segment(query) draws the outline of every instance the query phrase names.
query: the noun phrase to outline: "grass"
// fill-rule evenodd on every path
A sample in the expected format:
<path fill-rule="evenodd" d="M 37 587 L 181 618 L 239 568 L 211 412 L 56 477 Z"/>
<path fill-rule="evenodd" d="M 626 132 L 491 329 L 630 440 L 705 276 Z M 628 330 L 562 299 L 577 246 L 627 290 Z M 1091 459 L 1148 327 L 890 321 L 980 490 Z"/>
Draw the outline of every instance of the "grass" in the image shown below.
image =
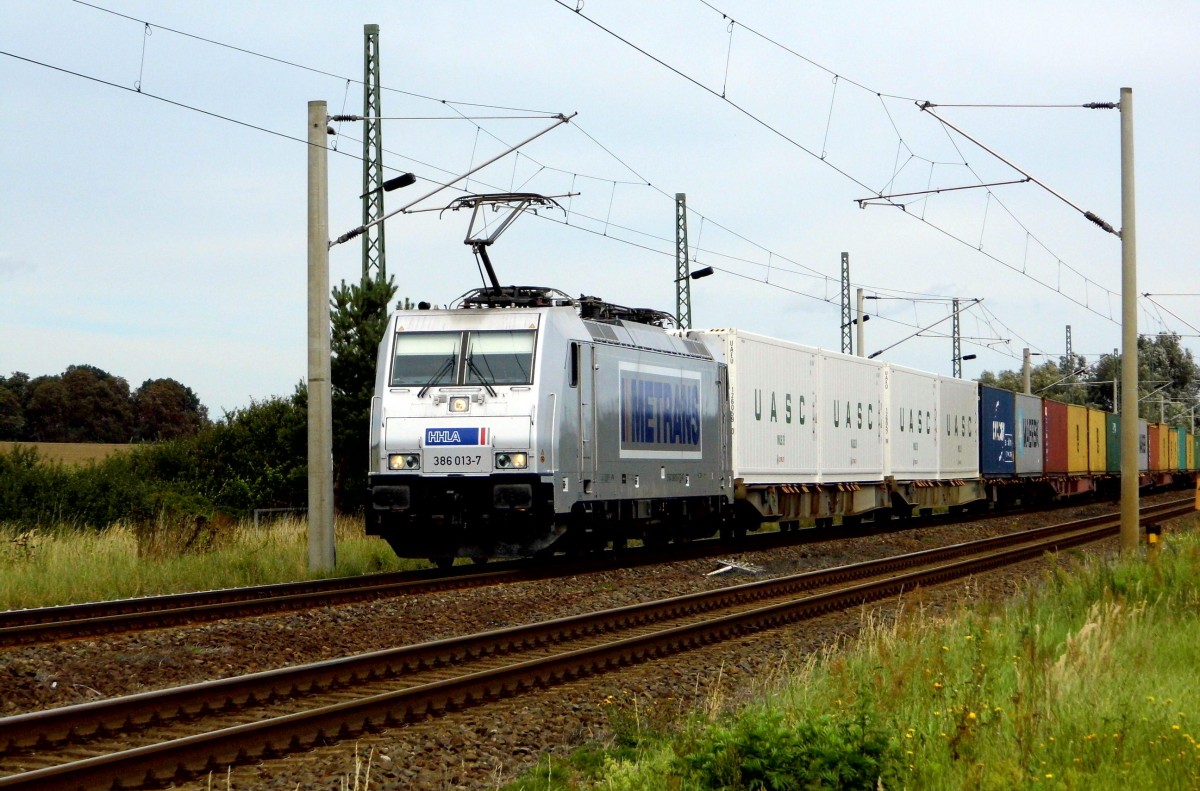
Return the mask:
<path fill-rule="evenodd" d="M 266 523 L 256 530 L 250 521 L 122 524 L 100 532 L 66 527 L 31 531 L 0 525 L 0 610 L 292 581 L 322 576 L 345 576 L 413 568 L 423 562 L 397 559 L 383 540 L 365 536 L 361 520 L 338 516 L 336 527 L 337 566 L 330 575 L 312 575 L 307 568 L 307 524 L 303 519 L 289 518 Z"/>
<path fill-rule="evenodd" d="M 1200 541 L 1194 533 L 1172 532 L 1157 561 L 1099 563 L 1074 553 L 1025 596 L 1000 604 L 974 603 L 945 618 L 917 610 L 891 624 L 868 623 L 855 643 L 811 658 L 755 702 L 731 712 L 710 699 L 701 709 L 662 723 L 647 720 L 648 702 L 632 709 L 607 700 L 610 738 L 564 757 L 544 757 L 538 767 L 505 787 L 506 791 L 748 789 L 875 788 L 942 789 L 1069 789 L 1200 788 L 1200 640 Z"/>

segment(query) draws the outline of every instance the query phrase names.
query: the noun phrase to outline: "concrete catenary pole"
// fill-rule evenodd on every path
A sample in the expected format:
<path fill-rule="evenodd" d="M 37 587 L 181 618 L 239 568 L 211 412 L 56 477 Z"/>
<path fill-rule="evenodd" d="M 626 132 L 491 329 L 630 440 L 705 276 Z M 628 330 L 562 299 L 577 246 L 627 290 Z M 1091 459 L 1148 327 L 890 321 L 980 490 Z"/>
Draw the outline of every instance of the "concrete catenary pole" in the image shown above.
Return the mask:
<path fill-rule="evenodd" d="M 857 355 L 861 357 L 865 355 L 865 331 L 864 326 L 865 322 L 864 311 L 864 288 L 858 288 L 856 292 L 857 306 Z"/>
<path fill-rule="evenodd" d="M 1138 396 L 1138 377 L 1135 202 L 1134 193 L 1133 108 L 1132 89 L 1124 86 L 1120 92 L 1121 138 L 1122 227 L 1121 231 L 1122 253 L 1122 323 L 1121 404 L 1122 425 L 1121 440 L 1121 514 L 1120 541 L 1122 554 L 1129 555 L 1138 550 L 1139 543 Z"/>
<path fill-rule="evenodd" d="M 330 329 L 330 313 L 328 201 L 327 105 L 325 101 L 309 101 L 308 106 L 308 305 L 307 312 L 308 344 L 308 558 L 310 571 L 331 570 L 335 564 L 333 496 Z"/>

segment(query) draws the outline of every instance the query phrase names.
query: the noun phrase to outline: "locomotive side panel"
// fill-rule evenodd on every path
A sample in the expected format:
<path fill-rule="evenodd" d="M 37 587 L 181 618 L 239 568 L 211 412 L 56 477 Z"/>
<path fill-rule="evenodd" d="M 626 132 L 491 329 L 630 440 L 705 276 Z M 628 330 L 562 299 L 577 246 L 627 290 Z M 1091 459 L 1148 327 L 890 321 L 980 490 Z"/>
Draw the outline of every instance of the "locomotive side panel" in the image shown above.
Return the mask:
<path fill-rule="evenodd" d="M 727 440 L 722 437 L 723 398 L 718 361 L 638 349 L 596 344 L 591 361 L 595 393 L 594 450 L 590 455 L 592 482 L 584 497 L 600 500 L 642 500 L 664 498 L 722 496 L 728 492 L 730 477 Z"/>

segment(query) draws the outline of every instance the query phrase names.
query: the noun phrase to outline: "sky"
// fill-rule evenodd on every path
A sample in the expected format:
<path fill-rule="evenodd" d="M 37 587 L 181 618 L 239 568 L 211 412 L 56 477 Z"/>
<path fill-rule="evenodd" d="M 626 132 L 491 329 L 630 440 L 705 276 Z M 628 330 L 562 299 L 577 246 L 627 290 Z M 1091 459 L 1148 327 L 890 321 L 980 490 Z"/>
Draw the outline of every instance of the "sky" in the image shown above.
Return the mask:
<path fill-rule="evenodd" d="M 1200 59 L 1194 46 L 1200 3 L 1065 2 L 787 3 L 747 0 L 588 0 L 190 3 L 171 0 L 1 0 L 0 103 L 8 131 L 0 153 L 0 373 L 57 374 L 73 363 L 95 365 L 130 382 L 171 377 L 194 389 L 213 416 L 289 392 L 306 376 L 307 178 L 306 121 L 309 101 L 326 101 L 329 114 L 362 114 L 363 25 L 379 25 L 385 163 L 389 176 L 412 171 L 418 183 L 386 196 L 389 211 L 452 184 L 386 223 L 386 266 L 402 297 L 446 305 L 483 282 L 467 245 L 468 213 L 439 210 L 464 193 L 520 191 L 556 196 L 561 207 L 518 218 L 489 249 L 500 281 L 599 296 L 618 304 L 675 311 L 675 194 L 686 193 L 690 265 L 718 270 L 691 285 L 693 327 L 732 327 L 840 351 L 840 256 L 849 254 L 851 287 L 867 293 L 866 349 L 893 363 L 951 374 L 950 299 L 960 299 L 963 376 L 1019 368 L 1025 346 L 1051 360 L 1064 353 L 1070 325 L 1074 352 L 1095 356 L 1120 347 L 1122 241 L 1083 217 L 1089 211 L 1121 230 L 1120 111 L 1080 107 L 1119 100 L 1121 87 L 1133 88 L 1137 278 L 1140 333 L 1178 332 L 1186 348 L 1200 352 L 1200 224 L 1194 221 L 1200 172 Z M 328 171 L 331 239 L 362 222 L 362 124 L 332 123 Z M 363 253 L 358 240 L 330 249 L 331 283 L 360 279 Z M 550 126 L 547 133 L 463 181 L 457 177 Z"/>

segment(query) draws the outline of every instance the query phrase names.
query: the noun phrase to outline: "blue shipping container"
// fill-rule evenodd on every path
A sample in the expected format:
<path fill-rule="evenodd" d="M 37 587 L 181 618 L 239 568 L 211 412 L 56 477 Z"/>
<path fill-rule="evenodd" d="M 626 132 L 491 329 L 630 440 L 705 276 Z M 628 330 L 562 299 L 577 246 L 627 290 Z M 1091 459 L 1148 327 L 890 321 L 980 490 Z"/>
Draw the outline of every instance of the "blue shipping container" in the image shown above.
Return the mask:
<path fill-rule="evenodd" d="M 980 385 L 980 397 L 981 473 L 986 476 L 1015 476 L 1014 436 L 1015 418 L 1015 394 L 1011 391 Z"/>

